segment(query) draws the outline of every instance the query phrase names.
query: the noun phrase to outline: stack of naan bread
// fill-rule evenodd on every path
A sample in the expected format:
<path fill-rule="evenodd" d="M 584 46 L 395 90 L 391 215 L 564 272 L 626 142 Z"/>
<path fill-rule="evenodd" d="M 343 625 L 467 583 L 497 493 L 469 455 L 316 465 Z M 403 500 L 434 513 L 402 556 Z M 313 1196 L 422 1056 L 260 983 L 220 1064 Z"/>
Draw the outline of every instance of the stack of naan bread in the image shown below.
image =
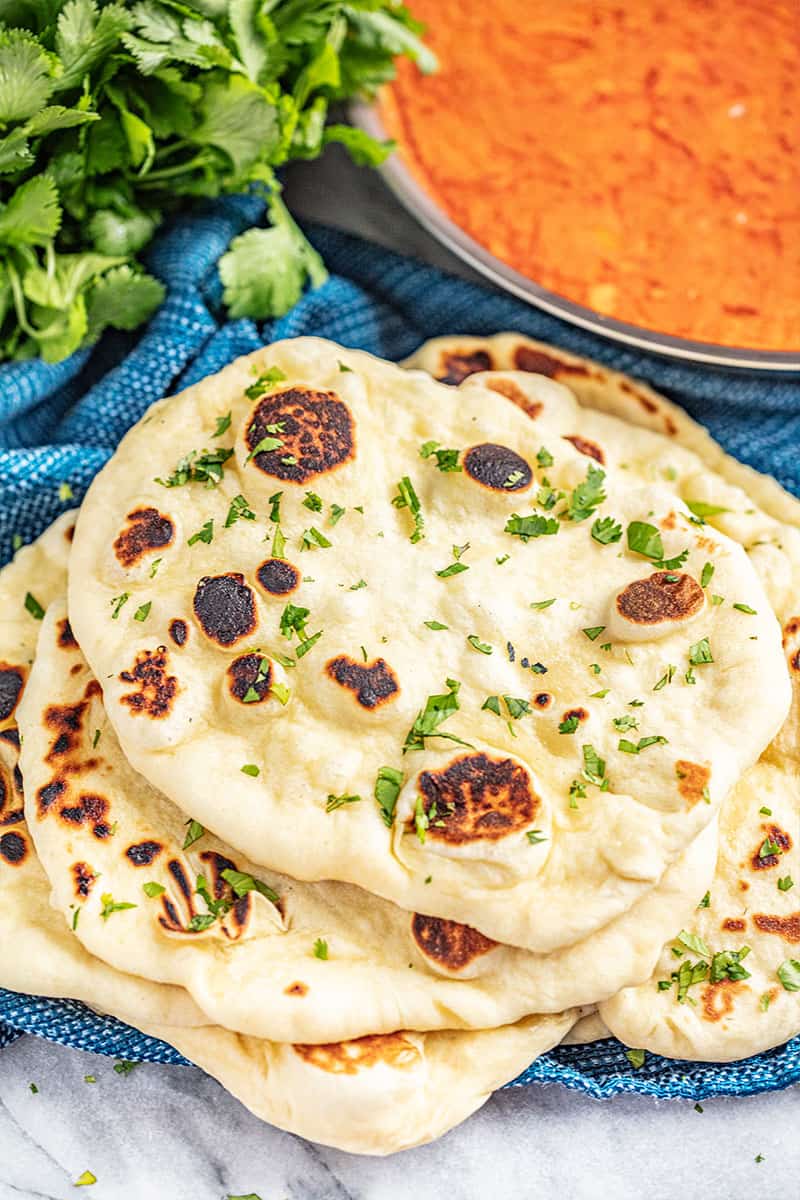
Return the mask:
<path fill-rule="evenodd" d="M 612 1034 L 631 1048 L 689 1060 L 733 1061 L 777 1045 L 800 1032 L 798 711 L 791 691 L 800 674 L 800 505 L 771 481 L 734 462 L 673 404 L 600 366 L 510 335 L 436 340 L 402 368 L 311 337 L 271 345 L 149 409 L 93 483 L 78 515 L 66 514 L 0 573 L 0 935 L 0 987 L 82 1000 L 176 1046 L 269 1122 L 344 1149 L 383 1154 L 439 1136 L 560 1040 Z"/>

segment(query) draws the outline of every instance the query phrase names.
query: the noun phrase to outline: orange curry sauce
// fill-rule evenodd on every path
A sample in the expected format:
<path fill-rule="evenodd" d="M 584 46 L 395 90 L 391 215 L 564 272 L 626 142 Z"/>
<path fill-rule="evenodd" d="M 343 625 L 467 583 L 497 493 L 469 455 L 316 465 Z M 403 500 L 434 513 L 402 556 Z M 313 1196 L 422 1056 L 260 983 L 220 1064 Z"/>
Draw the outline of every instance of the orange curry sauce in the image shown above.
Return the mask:
<path fill-rule="evenodd" d="M 428 39 L 440 61 L 440 72 L 423 78 L 408 62 L 400 62 L 398 80 L 383 99 L 382 116 L 410 169 L 454 221 L 500 259 L 549 289 L 609 316 L 669 334 L 732 346 L 778 350 L 800 349 L 800 0 L 616 0 L 413 0 L 411 8 L 428 27 Z"/>

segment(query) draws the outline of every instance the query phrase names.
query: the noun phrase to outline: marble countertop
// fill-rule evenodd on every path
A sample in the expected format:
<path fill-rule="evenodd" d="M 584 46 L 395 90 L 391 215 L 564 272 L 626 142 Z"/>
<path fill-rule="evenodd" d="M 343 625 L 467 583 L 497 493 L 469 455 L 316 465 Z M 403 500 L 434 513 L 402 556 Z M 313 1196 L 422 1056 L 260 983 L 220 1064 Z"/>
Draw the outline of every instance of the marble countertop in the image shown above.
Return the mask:
<path fill-rule="evenodd" d="M 262 1200 L 440 1200 L 483 1200 L 488 1196 L 524 1200 L 557 1194 L 565 1200 L 672 1200 L 710 1189 L 730 1200 L 798 1195 L 800 1140 L 797 1136 L 798 1089 L 755 1097 L 707 1101 L 699 1114 L 691 1103 L 625 1096 L 601 1103 L 559 1087 L 516 1089 L 497 1094 L 478 1114 L 435 1144 L 385 1159 L 358 1157 L 315 1146 L 262 1124 L 200 1070 L 143 1064 L 126 1075 L 115 1074 L 111 1060 L 25 1037 L 0 1052 L 0 1200 L 179 1200 L 218 1200 L 255 1194 Z M 286 191 L 291 207 L 300 215 L 333 223 L 465 275 L 472 274 L 401 211 L 375 174 L 354 168 L 334 150 L 323 163 L 293 168 Z M 84 1192 L 74 1190 L 74 1182 L 88 1169 L 98 1181 Z"/>

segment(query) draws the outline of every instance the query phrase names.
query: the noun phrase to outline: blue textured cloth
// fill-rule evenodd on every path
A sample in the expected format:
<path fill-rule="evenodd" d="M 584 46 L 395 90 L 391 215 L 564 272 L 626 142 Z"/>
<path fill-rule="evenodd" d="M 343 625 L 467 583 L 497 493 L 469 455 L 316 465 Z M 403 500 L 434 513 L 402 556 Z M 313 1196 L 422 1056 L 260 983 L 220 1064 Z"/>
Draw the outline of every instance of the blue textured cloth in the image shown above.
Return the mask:
<path fill-rule="evenodd" d="M 332 230 L 314 227 L 308 232 L 333 273 L 326 285 L 305 296 L 287 316 L 259 328 L 248 319 L 224 323 L 216 262 L 231 238 L 261 218 L 264 206 L 253 197 L 233 197 L 175 221 L 152 245 L 148 266 L 167 284 L 168 298 L 145 330 L 137 335 L 108 334 L 98 346 L 51 367 L 37 361 L 0 367 L 0 564 L 10 557 L 15 533 L 27 541 L 38 535 L 63 509 L 78 501 L 125 431 L 158 398 L 219 369 L 234 358 L 272 340 L 303 334 L 319 335 L 393 359 L 408 355 L 424 338 L 452 332 L 486 334 L 512 328 L 597 359 L 643 379 L 675 399 L 706 424 L 728 450 L 800 495 L 800 382 L 699 369 L 618 346 L 571 327 L 512 298 L 448 276 L 425 265 Z M 741 1064 L 717 1065 L 670 1062 L 651 1056 L 634 1072 L 617 1042 L 607 1040 L 588 1047 L 563 1047 L 540 1058 L 511 1085 L 558 1081 L 598 1097 L 628 1092 L 699 1099 L 721 1094 L 745 1094 L 776 1089 L 800 1081 L 800 1039 Z M 0 989 L 0 1048 L 22 1032 L 122 1058 L 175 1063 L 185 1062 L 172 1048 L 73 1002 L 22 996 Z M 60 484 L 69 483 L 75 500 L 60 500 Z"/>

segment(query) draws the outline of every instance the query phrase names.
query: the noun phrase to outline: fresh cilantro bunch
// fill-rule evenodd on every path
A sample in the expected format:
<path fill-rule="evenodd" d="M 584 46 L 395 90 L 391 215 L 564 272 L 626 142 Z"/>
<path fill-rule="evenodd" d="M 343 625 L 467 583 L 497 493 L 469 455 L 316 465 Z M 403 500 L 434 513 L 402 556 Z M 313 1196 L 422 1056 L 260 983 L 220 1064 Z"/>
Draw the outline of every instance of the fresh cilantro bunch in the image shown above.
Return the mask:
<path fill-rule="evenodd" d="M 257 0 L 0 0 L 0 360 L 37 356 L 54 363 L 98 337 L 105 327 L 132 330 L 146 320 L 162 300 L 164 289 L 136 260 L 166 214 L 193 200 L 262 186 L 270 197 L 270 227 L 249 230 L 236 240 L 219 264 L 230 315 L 260 318 L 283 313 L 298 299 L 307 281 L 314 285 L 325 279 L 325 268 L 281 203 L 274 170 L 294 158 L 314 159 L 331 140 L 343 143 L 358 163 L 377 165 L 389 150 L 357 129 L 327 122 L 329 104 L 371 92 L 392 77 L 394 56 L 408 55 L 427 71 L 436 65 L 408 11 L 394 0 Z"/>

